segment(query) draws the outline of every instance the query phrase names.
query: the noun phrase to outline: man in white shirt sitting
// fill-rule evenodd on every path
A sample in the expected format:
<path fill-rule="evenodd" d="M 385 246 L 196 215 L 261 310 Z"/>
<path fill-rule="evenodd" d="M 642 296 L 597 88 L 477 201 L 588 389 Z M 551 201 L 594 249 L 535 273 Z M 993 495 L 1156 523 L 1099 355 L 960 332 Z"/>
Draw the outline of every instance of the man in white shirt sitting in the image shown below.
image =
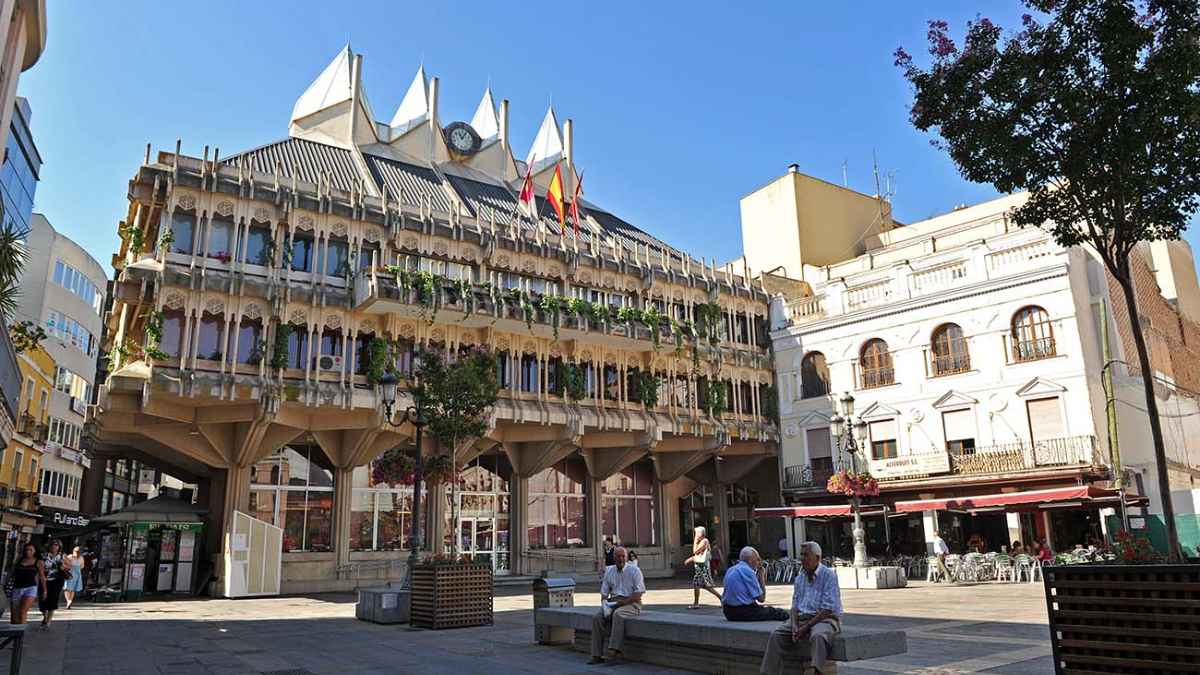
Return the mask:
<path fill-rule="evenodd" d="M 801 544 L 800 549 L 803 570 L 796 577 L 789 620 L 775 630 L 770 639 L 759 670 L 763 675 L 779 675 L 782 671 L 784 654 L 793 650 L 802 642 L 808 642 L 811 672 L 823 673 L 834 634 L 839 631 L 843 611 L 837 574 L 830 568 L 821 564 L 821 547 L 812 541 Z"/>
<path fill-rule="evenodd" d="M 610 663 L 616 663 L 621 659 L 625 627 L 624 620 L 640 615 L 642 597 L 646 589 L 643 575 L 638 566 L 628 564 L 628 553 L 624 547 L 617 547 L 614 552 L 615 564 L 606 568 L 600 588 L 601 608 L 593 618 L 591 638 L 591 665 L 605 662 L 605 649 L 607 640 L 607 657 Z"/>

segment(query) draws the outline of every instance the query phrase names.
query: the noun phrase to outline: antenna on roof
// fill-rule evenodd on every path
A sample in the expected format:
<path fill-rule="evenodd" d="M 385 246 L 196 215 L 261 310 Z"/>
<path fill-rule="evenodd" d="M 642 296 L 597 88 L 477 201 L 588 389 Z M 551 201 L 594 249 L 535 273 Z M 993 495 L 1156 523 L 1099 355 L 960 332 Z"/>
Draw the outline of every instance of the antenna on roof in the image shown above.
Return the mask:
<path fill-rule="evenodd" d="M 842 168 L 843 186 L 848 188 L 848 177 L 847 172 L 848 164 L 848 160 L 844 158 L 841 167 Z"/>

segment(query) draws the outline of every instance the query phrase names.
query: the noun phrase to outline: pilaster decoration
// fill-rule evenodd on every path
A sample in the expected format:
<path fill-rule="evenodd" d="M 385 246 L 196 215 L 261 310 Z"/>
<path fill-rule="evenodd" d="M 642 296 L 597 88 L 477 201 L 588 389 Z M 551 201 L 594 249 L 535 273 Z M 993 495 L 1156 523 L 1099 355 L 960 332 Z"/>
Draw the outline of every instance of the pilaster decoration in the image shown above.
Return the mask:
<path fill-rule="evenodd" d="M 185 193 L 179 196 L 176 201 L 178 207 L 184 210 L 194 210 L 196 206 L 196 199 L 193 195 Z"/>
<path fill-rule="evenodd" d="M 373 320 L 369 318 L 360 321 L 358 329 L 359 333 L 374 333 L 375 329 L 375 324 Z"/>
<path fill-rule="evenodd" d="M 562 269 L 557 265 L 550 265 L 547 269 L 547 274 L 552 277 L 558 278 L 562 278 Z"/>
<path fill-rule="evenodd" d="M 366 228 L 364 235 L 364 239 L 368 242 L 374 243 L 379 241 L 381 237 L 381 234 L 379 230 L 375 228 Z"/>
<path fill-rule="evenodd" d="M 232 201 L 225 200 L 218 203 L 215 210 L 217 214 L 223 217 L 230 217 L 233 215 L 234 205 Z"/>
<path fill-rule="evenodd" d="M 220 315 L 224 315 L 225 307 L 224 303 L 221 299 L 217 299 L 210 299 L 205 303 L 204 308 L 205 313 Z"/>
<path fill-rule="evenodd" d="M 499 338 L 496 343 L 496 351 L 507 351 L 509 348 L 509 341 L 505 338 Z"/>
<path fill-rule="evenodd" d="M 587 284 L 592 282 L 592 277 L 590 272 L 585 271 L 578 274 L 578 278 L 581 283 Z"/>
<path fill-rule="evenodd" d="M 522 353 L 531 354 L 537 354 L 537 343 L 531 340 L 525 342 L 522 349 Z"/>
<path fill-rule="evenodd" d="M 551 358 L 560 358 L 564 355 L 561 349 L 557 344 L 550 347 L 549 354 Z"/>
<path fill-rule="evenodd" d="M 496 260 L 496 266 L 506 268 L 510 267 L 510 258 L 507 254 L 503 254 L 498 256 Z"/>
<path fill-rule="evenodd" d="M 270 221 L 270 217 L 271 215 L 270 210 L 264 207 L 260 207 L 254 210 L 253 219 L 254 220 L 265 223 Z"/>
<path fill-rule="evenodd" d="M 593 358 L 592 353 L 589 349 L 585 349 L 580 352 L 579 359 L 582 362 L 590 362 Z"/>
<path fill-rule="evenodd" d="M 408 322 L 399 324 L 397 332 L 400 337 L 406 339 L 413 339 L 415 335 L 415 328 L 413 324 Z"/>
<path fill-rule="evenodd" d="M 242 313 L 245 317 L 256 320 L 261 319 L 263 314 L 261 306 L 257 303 L 252 302 L 247 304 L 243 309 Z"/>
<path fill-rule="evenodd" d="M 443 341 L 445 338 L 445 334 L 443 329 L 439 327 L 440 328 L 435 328 L 431 331 L 430 338 L 433 341 Z"/>
<path fill-rule="evenodd" d="M 437 255 L 442 256 L 446 256 L 448 253 L 448 245 L 444 242 L 437 242 L 433 248 L 433 252 Z"/>
<path fill-rule="evenodd" d="M 185 304 L 185 299 L 183 295 L 179 293 L 171 292 L 173 293 L 168 293 L 164 301 L 164 307 L 171 310 L 182 310 Z"/>
<path fill-rule="evenodd" d="M 324 327 L 332 329 L 340 329 L 342 325 L 342 318 L 340 314 L 331 314 L 326 315 L 324 318 Z"/>
<path fill-rule="evenodd" d="M 536 261 L 531 258 L 525 258 L 521 264 L 521 271 L 529 273 L 533 273 L 536 272 L 537 265 Z"/>
<path fill-rule="evenodd" d="M 473 250 L 464 250 L 461 256 L 463 260 L 469 263 L 475 263 L 477 260 L 477 253 Z"/>
<path fill-rule="evenodd" d="M 300 215 L 296 221 L 296 228 L 305 231 L 314 231 L 314 222 L 312 217 L 308 215 Z"/>
<path fill-rule="evenodd" d="M 306 311 L 302 309 L 296 309 L 291 312 L 289 319 L 289 324 L 306 325 L 308 320 Z"/>
<path fill-rule="evenodd" d="M 410 235 L 403 238 L 401 243 L 401 247 L 405 249 L 412 250 L 417 250 L 418 246 L 418 242 L 417 237 L 413 235 Z"/>
<path fill-rule="evenodd" d="M 795 437 L 798 433 L 798 429 L 797 425 L 793 423 L 790 423 L 785 427 L 784 432 L 785 436 L 790 437 L 788 438 Z"/>
<path fill-rule="evenodd" d="M 459 341 L 461 344 L 472 345 L 472 346 L 478 344 L 479 340 L 476 331 L 466 329 L 461 331 L 459 337 Z"/>
<path fill-rule="evenodd" d="M 333 236 L 342 237 L 346 237 L 348 229 L 346 223 L 342 222 L 337 222 L 330 228 L 330 232 Z"/>

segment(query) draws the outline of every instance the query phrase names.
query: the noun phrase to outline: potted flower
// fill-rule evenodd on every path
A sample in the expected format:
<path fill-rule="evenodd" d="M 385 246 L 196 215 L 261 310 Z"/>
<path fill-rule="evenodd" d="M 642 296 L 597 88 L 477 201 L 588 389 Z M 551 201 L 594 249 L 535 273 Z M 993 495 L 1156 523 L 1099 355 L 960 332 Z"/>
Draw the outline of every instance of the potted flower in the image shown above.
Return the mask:
<path fill-rule="evenodd" d="M 410 453 L 404 449 L 397 447 L 385 452 L 372 463 L 371 472 L 373 484 L 386 484 L 391 486 L 412 484 L 416 467 L 416 462 Z"/>
<path fill-rule="evenodd" d="M 828 479 L 826 488 L 828 492 L 853 497 L 879 496 L 879 481 L 867 472 L 858 473 L 843 469 L 836 472 Z"/>

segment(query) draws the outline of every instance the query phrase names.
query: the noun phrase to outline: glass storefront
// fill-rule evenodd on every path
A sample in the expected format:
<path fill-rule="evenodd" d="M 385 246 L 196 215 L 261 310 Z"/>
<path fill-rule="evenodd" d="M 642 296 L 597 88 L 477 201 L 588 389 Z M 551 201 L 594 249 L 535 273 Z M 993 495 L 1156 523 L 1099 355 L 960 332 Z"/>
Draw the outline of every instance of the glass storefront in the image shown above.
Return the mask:
<path fill-rule="evenodd" d="M 650 460 L 642 460 L 603 481 L 601 485 L 602 498 L 601 507 L 601 536 L 611 538 L 615 544 L 627 547 L 645 547 L 658 545 L 658 523 L 657 501 L 654 496 L 654 469 Z"/>
<path fill-rule="evenodd" d="M 294 445 L 284 447 L 251 467 L 250 514 L 256 518 L 283 528 L 282 548 L 284 552 L 323 552 L 332 550 L 333 508 L 333 467 L 317 445 Z"/>
<path fill-rule="evenodd" d="M 586 465 L 582 458 L 573 457 L 541 472 L 529 479 L 526 524 L 529 549 L 560 548 L 582 548 L 590 544 L 587 531 L 585 486 L 588 481 Z"/>
<path fill-rule="evenodd" d="M 383 551 L 406 550 L 410 548 L 413 535 L 412 526 L 413 486 L 409 485 L 392 486 L 386 483 L 375 483 L 370 465 L 355 468 L 352 474 L 352 495 L 349 540 L 350 551 Z M 428 492 L 426 487 L 422 494 L 422 504 L 424 505 Z"/>
<path fill-rule="evenodd" d="M 470 556 L 477 562 L 491 564 L 496 574 L 507 574 L 510 570 L 510 481 L 515 477 L 511 466 L 505 454 L 486 454 L 472 461 L 462 471 L 462 483 L 457 493 L 458 509 L 458 523 L 454 522 L 453 496 L 450 489 L 445 490 L 444 536 L 443 541 L 444 551 L 450 554 L 454 535 L 459 537 L 459 552 Z"/>

